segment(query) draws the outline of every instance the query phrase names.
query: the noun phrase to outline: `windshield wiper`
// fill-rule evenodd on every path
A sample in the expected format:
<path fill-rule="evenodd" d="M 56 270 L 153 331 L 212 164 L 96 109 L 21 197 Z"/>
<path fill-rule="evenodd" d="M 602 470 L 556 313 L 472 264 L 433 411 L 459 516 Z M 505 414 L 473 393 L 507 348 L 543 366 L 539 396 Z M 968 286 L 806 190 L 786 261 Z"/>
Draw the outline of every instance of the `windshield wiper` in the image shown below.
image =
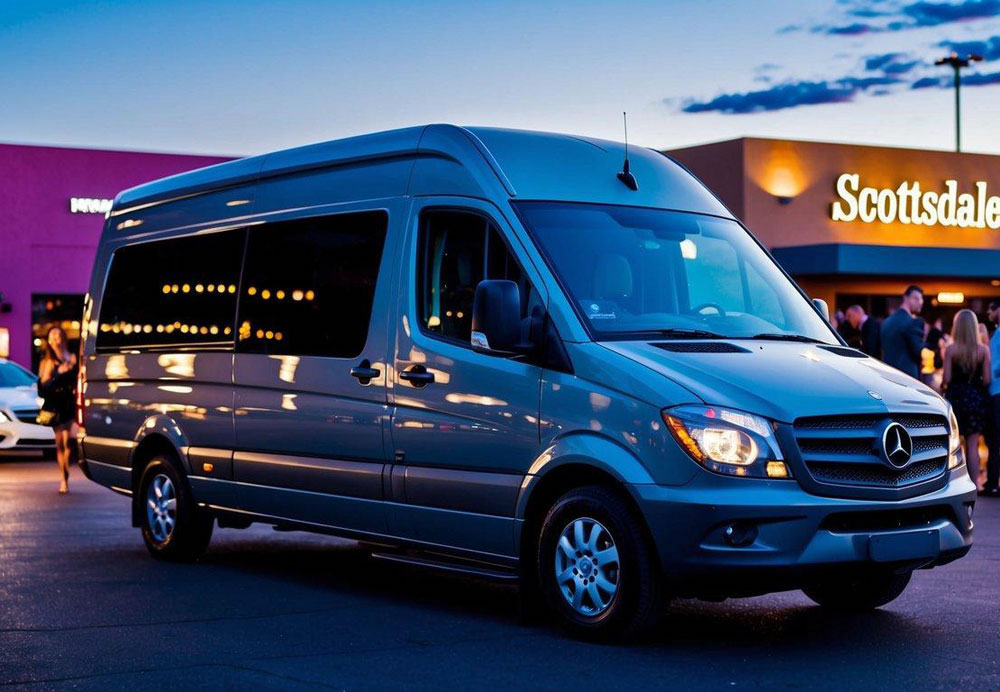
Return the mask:
<path fill-rule="evenodd" d="M 808 343 L 823 344 L 827 343 L 817 339 L 803 335 L 791 333 L 760 333 L 748 338 L 758 340 L 771 340 L 792 341 Z"/>

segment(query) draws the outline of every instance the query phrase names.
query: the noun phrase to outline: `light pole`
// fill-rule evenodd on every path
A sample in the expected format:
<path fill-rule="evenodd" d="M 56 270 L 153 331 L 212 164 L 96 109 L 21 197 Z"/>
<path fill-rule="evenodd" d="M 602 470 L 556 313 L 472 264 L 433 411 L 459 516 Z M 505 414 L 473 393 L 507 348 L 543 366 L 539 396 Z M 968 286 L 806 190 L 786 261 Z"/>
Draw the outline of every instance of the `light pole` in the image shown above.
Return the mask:
<path fill-rule="evenodd" d="M 961 152 L 961 137 L 960 130 L 961 126 L 960 111 L 960 99 L 961 69 L 969 67 L 972 62 L 977 62 L 983 60 L 982 56 L 973 54 L 969 54 L 964 57 L 960 57 L 957 53 L 952 52 L 950 55 L 935 61 L 934 65 L 948 65 L 952 67 L 954 71 L 955 111 L 956 145 L 956 152 Z"/>

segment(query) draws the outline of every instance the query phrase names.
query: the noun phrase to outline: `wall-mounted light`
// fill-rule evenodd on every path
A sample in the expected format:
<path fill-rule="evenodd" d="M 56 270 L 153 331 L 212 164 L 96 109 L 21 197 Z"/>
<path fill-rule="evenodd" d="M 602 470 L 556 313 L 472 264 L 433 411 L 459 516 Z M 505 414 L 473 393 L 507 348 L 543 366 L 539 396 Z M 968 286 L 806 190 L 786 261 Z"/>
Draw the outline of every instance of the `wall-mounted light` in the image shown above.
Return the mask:
<path fill-rule="evenodd" d="M 1000 279 L 994 279 L 990 281 L 991 285 L 991 286 L 998 287 L 1000 287 Z"/>
<path fill-rule="evenodd" d="M 937 295 L 937 300 L 939 304 L 954 305 L 965 303 L 965 297 L 963 292 L 959 292 L 939 292 Z"/>
<path fill-rule="evenodd" d="M 803 162 L 796 143 L 770 141 L 760 143 L 754 154 L 747 163 L 747 176 L 765 192 L 774 197 L 779 204 L 786 205 L 805 191 L 812 183 L 813 172 Z"/>

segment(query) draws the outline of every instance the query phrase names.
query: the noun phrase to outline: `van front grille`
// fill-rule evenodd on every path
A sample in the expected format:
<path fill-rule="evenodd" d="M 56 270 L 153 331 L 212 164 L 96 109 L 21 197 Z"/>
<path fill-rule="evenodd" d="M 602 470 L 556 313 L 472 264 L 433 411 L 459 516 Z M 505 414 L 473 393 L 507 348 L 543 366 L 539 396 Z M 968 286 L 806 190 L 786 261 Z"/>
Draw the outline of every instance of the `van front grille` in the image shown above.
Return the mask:
<path fill-rule="evenodd" d="M 851 497 L 854 489 L 861 488 L 893 490 L 910 486 L 942 477 L 947 468 L 948 450 L 947 420 L 942 416 L 927 414 L 860 414 L 803 418 L 795 421 L 793 429 L 802 460 L 811 479 L 820 485 L 822 494 Z M 910 460 L 899 469 L 884 461 L 881 433 L 890 422 L 900 423 L 913 440 Z"/>
<path fill-rule="evenodd" d="M 889 418 L 909 429 L 914 428 L 946 427 L 946 420 L 941 416 L 930 414 L 865 414 L 863 415 L 843 415 L 823 417 L 809 417 L 796 420 L 795 425 L 796 430 L 833 430 L 873 428 Z"/>
<path fill-rule="evenodd" d="M 911 465 L 901 472 L 883 466 L 864 464 L 843 464 L 818 462 L 806 464 L 814 478 L 822 482 L 887 487 L 899 487 L 934 477 L 942 470 L 942 464 L 935 459 Z"/>
<path fill-rule="evenodd" d="M 54 446 L 54 439 L 26 438 L 20 438 L 17 442 L 17 447 L 39 447 L 43 446 L 48 447 Z"/>
<path fill-rule="evenodd" d="M 37 424 L 36 420 L 39 413 L 39 409 L 35 408 L 33 409 L 15 409 L 13 412 L 16 418 L 22 423 Z"/>

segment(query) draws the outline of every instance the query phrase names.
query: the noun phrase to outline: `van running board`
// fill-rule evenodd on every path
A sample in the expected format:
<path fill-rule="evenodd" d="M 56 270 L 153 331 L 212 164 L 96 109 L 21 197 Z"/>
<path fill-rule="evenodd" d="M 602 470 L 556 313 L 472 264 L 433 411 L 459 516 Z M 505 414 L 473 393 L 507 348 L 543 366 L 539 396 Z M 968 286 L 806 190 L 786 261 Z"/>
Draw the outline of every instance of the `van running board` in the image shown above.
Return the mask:
<path fill-rule="evenodd" d="M 499 567 L 483 566 L 448 560 L 444 558 L 438 559 L 422 556 L 382 552 L 372 552 L 371 557 L 375 559 L 444 571 L 498 581 L 508 582 L 517 581 L 519 577 L 515 571 Z"/>

